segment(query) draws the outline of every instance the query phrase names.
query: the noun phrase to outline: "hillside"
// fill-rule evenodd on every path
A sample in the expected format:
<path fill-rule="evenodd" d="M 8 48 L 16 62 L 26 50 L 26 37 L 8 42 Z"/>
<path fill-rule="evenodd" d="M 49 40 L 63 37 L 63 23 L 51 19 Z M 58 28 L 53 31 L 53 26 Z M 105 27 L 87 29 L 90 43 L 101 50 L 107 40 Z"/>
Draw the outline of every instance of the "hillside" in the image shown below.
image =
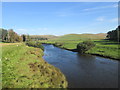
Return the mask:
<path fill-rule="evenodd" d="M 31 38 L 43 38 L 52 39 L 57 38 L 57 36 L 51 35 L 30 35 Z"/>
<path fill-rule="evenodd" d="M 60 36 L 56 39 L 53 40 L 83 40 L 90 39 L 94 40 L 101 39 L 105 39 L 107 34 L 103 33 L 98 33 L 100 34 L 69 34 L 61 36 Z"/>

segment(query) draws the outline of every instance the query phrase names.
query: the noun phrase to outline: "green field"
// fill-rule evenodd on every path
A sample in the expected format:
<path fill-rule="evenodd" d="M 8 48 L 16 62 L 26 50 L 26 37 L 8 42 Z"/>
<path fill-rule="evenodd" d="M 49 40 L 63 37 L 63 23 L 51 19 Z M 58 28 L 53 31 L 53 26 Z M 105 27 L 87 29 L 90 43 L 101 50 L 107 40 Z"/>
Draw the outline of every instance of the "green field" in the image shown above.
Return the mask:
<path fill-rule="evenodd" d="M 95 55 L 97 55 L 110 58 L 115 59 L 116 59 L 120 60 L 120 58 L 118 52 L 120 52 L 119 43 L 117 42 L 112 41 L 108 40 L 105 40 L 104 37 L 105 38 L 104 34 L 103 36 L 100 37 L 102 38 L 101 40 L 99 35 L 97 38 L 97 35 L 93 35 L 93 38 L 91 34 L 87 35 L 87 34 L 80 36 L 82 35 L 73 35 L 69 34 L 71 35 L 67 35 L 57 38 L 58 39 L 53 39 L 41 41 L 39 42 L 43 43 L 54 44 L 59 47 L 61 48 L 68 49 L 76 49 L 77 44 L 84 41 L 89 40 L 93 41 L 96 45 L 95 47 L 86 52 L 87 53 Z M 90 39 L 89 37 L 90 35 Z"/>
<path fill-rule="evenodd" d="M 3 44 L 2 47 L 2 81 L 2 87 L 5 88 L 63 88 L 67 87 L 67 82 L 65 77 L 60 71 L 60 70 L 49 64 L 44 60 L 43 61 L 42 55 L 43 57 L 43 51 L 39 48 L 29 47 L 24 44 L 25 43 L 22 43 L 18 44 L 8 44 L 10 45 Z"/>

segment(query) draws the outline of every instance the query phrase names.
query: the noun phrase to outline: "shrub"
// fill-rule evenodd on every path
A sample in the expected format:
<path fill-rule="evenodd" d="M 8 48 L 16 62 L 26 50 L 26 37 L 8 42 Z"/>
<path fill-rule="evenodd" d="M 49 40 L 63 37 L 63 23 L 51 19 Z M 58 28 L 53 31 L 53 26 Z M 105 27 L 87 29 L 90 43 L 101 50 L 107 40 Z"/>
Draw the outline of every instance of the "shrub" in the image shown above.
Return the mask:
<path fill-rule="evenodd" d="M 79 53 L 84 53 L 95 46 L 94 42 L 90 41 L 85 41 L 81 43 L 80 42 L 77 46 L 77 49 Z"/>
<path fill-rule="evenodd" d="M 34 47 L 41 48 L 44 52 L 44 48 L 40 42 L 28 41 L 30 42 L 26 42 L 26 45 Z"/>
<path fill-rule="evenodd" d="M 58 46 L 63 46 L 65 44 L 60 42 L 58 44 L 57 42 L 53 45 Z"/>

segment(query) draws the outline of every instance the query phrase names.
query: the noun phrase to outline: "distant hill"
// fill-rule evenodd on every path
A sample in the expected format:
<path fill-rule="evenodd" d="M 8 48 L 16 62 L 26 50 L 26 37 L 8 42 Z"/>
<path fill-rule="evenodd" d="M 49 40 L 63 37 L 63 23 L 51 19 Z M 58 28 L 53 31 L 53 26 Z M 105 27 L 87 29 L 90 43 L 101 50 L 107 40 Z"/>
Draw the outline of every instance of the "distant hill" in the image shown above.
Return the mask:
<path fill-rule="evenodd" d="M 53 40 L 80 40 L 93 39 L 105 39 L 107 34 L 105 33 L 100 33 L 96 34 L 67 34 L 62 36 L 56 37 L 58 38 Z"/>
<path fill-rule="evenodd" d="M 57 38 L 57 36 L 51 35 L 30 35 L 30 37 L 35 38 L 43 38 L 52 39 Z"/>
<path fill-rule="evenodd" d="M 31 38 L 46 38 L 50 40 L 80 40 L 93 39 L 91 40 L 95 39 L 93 40 L 100 39 L 105 39 L 107 34 L 105 33 L 99 33 L 97 34 L 68 34 L 61 36 L 47 35 L 30 35 Z"/>

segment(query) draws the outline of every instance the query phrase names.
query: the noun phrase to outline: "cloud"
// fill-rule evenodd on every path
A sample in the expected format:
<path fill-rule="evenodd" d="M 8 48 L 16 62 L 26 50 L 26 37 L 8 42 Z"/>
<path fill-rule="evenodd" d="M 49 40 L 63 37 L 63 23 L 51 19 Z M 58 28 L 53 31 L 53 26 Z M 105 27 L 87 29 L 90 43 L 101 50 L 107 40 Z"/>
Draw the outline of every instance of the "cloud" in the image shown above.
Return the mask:
<path fill-rule="evenodd" d="M 105 17 L 99 17 L 95 20 L 98 21 L 102 22 L 105 21 Z"/>
<path fill-rule="evenodd" d="M 110 19 L 106 18 L 104 17 L 106 16 L 102 16 L 97 18 L 94 20 L 101 22 L 106 22 L 111 23 L 115 23 L 119 21 L 120 21 L 120 18 L 108 18 Z"/>
<path fill-rule="evenodd" d="M 96 10 L 109 8 L 117 8 L 118 6 L 118 4 L 114 4 L 112 5 L 104 6 L 91 8 L 84 9 L 83 11 L 87 11 Z"/>

